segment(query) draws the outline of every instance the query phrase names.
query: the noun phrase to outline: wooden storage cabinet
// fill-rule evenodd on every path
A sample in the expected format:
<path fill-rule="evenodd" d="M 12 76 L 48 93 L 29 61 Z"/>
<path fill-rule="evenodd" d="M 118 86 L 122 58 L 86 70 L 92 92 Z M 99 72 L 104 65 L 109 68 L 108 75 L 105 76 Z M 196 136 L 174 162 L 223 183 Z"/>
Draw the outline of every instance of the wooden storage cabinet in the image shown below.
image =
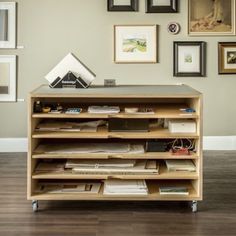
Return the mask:
<path fill-rule="evenodd" d="M 203 180 L 202 167 L 202 95 L 197 91 L 185 85 L 155 86 L 119 86 L 111 88 L 98 87 L 94 87 L 87 89 L 50 89 L 47 85 L 43 85 L 29 94 L 28 130 L 29 145 L 28 154 L 28 172 L 27 177 L 28 183 L 27 194 L 28 200 L 33 200 L 33 209 L 37 210 L 38 204 L 38 200 L 126 200 L 149 201 L 192 201 L 192 205 L 193 211 L 196 211 L 197 201 L 202 200 L 202 184 Z M 146 152 L 143 154 L 109 154 L 103 153 L 81 154 L 50 154 L 36 151 L 38 146 L 41 142 L 49 144 L 56 141 L 65 142 L 72 140 L 87 142 L 96 140 L 107 142 L 138 140 L 146 141 L 150 139 L 190 139 L 195 140 L 195 152 L 185 156 L 176 156 L 169 152 L 164 153 L 160 152 Z M 71 132 L 40 132 L 35 130 L 36 126 L 45 119 L 62 120 L 91 120 L 98 119 L 109 120 L 110 118 L 129 119 L 129 118 L 144 119 L 192 119 L 196 121 L 197 127 L 197 133 L 170 133 L 168 129 L 160 128 L 151 128 L 149 132 L 109 132 L 106 127 L 99 128 L 97 133 Z M 59 160 L 66 159 L 139 159 L 157 160 L 161 161 L 160 170 L 158 175 L 84 175 L 69 173 L 33 173 L 38 162 L 44 159 L 55 159 Z M 92 180 L 97 181 L 109 179 L 109 178 L 120 179 L 145 179 L 150 193 L 146 196 L 111 196 L 103 195 L 103 185 L 98 194 L 61 193 L 36 193 L 35 190 L 39 181 L 76 181 L 81 181 Z M 134 115 L 121 112 L 117 114 L 90 114 L 86 112 L 89 105 L 117 105 L 122 108 L 127 107 L 152 107 L 156 114 L 144 114 Z M 34 102 L 39 100 L 42 102 L 54 102 L 73 107 L 82 107 L 83 111 L 79 115 L 63 114 L 57 114 L 33 113 Z M 190 159 L 195 163 L 197 172 L 168 172 L 166 167 L 162 161 L 166 159 Z M 160 195 L 159 190 L 160 186 L 171 185 L 178 186 L 186 186 L 189 190 L 189 196 L 168 195 Z M 179 109 L 188 107 L 195 109 L 196 112 L 192 114 L 186 114 Z"/>

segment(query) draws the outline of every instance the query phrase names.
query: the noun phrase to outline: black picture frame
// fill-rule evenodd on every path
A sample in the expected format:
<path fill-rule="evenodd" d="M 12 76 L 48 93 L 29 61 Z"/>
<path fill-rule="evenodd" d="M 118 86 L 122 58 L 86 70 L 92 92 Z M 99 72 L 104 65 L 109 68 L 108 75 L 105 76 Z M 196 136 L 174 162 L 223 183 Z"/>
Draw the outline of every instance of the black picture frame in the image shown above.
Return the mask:
<path fill-rule="evenodd" d="M 173 56 L 174 61 L 173 63 L 174 67 L 173 74 L 175 77 L 205 77 L 206 75 L 206 46 L 207 46 L 206 42 L 200 41 L 175 41 L 173 44 L 174 55 Z M 179 69 L 179 46 L 185 47 L 183 46 L 190 47 L 199 47 L 200 52 L 199 55 L 199 61 L 200 71 L 198 72 L 181 72 Z"/>
<path fill-rule="evenodd" d="M 177 0 L 171 0 L 171 5 L 169 6 L 157 6 L 153 4 L 153 0 L 146 0 L 146 13 L 178 13 L 178 11 L 179 1 Z"/>
<path fill-rule="evenodd" d="M 114 5 L 114 0 L 107 0 L 107 11 L 120 12 L 118 11 L 122 12 L 133 11 L 138 11 L 139 4 L 139 0 L 131 0 L 131 4 L 127 6 L 128 5 L 123 5 L 117 6 L 119 5 Z"/>

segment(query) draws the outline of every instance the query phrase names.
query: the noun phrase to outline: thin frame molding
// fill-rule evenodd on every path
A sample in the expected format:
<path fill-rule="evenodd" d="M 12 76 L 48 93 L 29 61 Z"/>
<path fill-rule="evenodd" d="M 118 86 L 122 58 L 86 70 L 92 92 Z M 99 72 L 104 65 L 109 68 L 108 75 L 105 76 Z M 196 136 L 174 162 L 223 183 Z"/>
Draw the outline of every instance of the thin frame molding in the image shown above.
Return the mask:
<path fill-rule="evenodd" d="M 173 44 L 174 51 L 173 60 L 174 60 L 173 63 L 174 67 L 173 74 L 175 77 L 205 77 L 206 75 L 206 46 L 207 46 L 206 42 L 202 41 L 174 41 Z M 200 72 L 178 72 L 178 55 L 179 51 L 178 47 L 181 46 L 200 46 Z"/>
<path fill-rule="evenodd" d="M 169 6 L 153 6 L 153 0 L 146 0 L 146 13 L 178 13 L 179 1 L 180 0 L 171 0 L 171 5 Z"/>
<path fill-rule="evenodd" d="M 107 11 L 116 12 L 133 12 L 131 11 L 135 12 L 138 11 L 139 7 L 139 0 L 131 0 L 131 5 L 129 6 L 123 5 L 119 5 L 121 6 L 114 5 L 114 0 L 107 0 Z"/>

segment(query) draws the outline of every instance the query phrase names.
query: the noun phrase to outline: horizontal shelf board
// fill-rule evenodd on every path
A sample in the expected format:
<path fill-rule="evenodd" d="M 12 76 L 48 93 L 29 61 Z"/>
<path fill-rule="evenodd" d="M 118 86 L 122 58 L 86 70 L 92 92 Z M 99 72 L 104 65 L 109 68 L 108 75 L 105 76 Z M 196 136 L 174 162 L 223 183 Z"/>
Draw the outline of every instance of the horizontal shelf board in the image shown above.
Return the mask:
<path fill-rule="evenodd" d="M 157 200 L 164 201 L 187 201 L 196 200 L 200 199 L 200 197 L 195 190 L 191 184 L 181 181 L 179 181 L 179 183 L 174 182 L 174 186 L 182 186 L 187 187 L 189 191 L 189 195 L 184 196 L 174 195 L 160 195 L 159 191 L 159 187 L 162 186 L 173 186 L 172 182 L 159 183 L 151 182 L 153 183 L 148 183 L 149 194 L 145 196 L 130 195 L 124 196 L 126 195 L 120 195 L 113 196 L 103 195 L 103 187 L 101 188 L 99 193 L 97 194 L 91 194 L 69 193 L 51 193 L 33 194 L 30 199 L 39 200 L 118 200 L 123 201 L 121 200 L 128 201 L 130 200 L 135 201 L 148 201 L 153 200 L 153 201 Z"/>
<path fill-rule="evenodd" d="M 188 138 L 190 139 L 195 138 L 199 138 L 199 135 L 196 133 L 170 133 L 168 129 L 158 128 L 152 128 L 151 127 L 150 132 L 108 132 L 107 128 L 105 127 L 100 127 L 97 132 L 68 132 L 54 131 L 50 132 L 38 131 L 34 131 L 32 135 L 32 138 L 55 138 L 66 139 L 75 138 L 92 139 L 90 138 L 99 139 L 106 139 L 110 138 L 123 139 L 152 139 L 161 138 L 165 139 L 174 138 Z"/>
<path fill-rule="evenodd" d="M 95 179 L 144 179 L 148 180 L 157 179 L 171 179 L 171 180 L 175 179 L 179 180 L 184 179 L 191 180 L 200 178 L 196 172 L 182 172 L 178 171 L 174 172 L 168 172 L 166 168 L 167 167 L 161 166 L 159 172 L 159 174 L 150 174 L 152 175 L 144 174 L 113 174 L 79 174 L 71 173 L 71 171 L 60 172 L 56 173 L 34 173 L 32 176 L 33 179 Z"/>
<path fill-rule="evenodd" d="M 199 157 L 200 156 L 194 153 L 190 155 L 184 156 L 173 155 L 169 152 L 148 152 L 150 153 L 138 154 L 112 154 L 98 153 L 78 154 L 59 154 L 39 153 L 33 153 L 32 158 L 35 159 L 155 159 L 198 159 Z"/>

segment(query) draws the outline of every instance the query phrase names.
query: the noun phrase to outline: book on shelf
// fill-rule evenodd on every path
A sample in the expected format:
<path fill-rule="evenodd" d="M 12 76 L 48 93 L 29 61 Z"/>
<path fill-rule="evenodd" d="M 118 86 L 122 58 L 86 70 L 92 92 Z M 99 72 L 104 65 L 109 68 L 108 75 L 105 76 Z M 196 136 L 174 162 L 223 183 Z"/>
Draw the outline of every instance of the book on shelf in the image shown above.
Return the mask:
<path fill-rule="evenodd" d="M 63 144 L 59 143 L 51 144 L 41 144 L 36 148 L 35 153 L 39 153 L 58 154 L 81 154 L 96 153 L 117 154 L 142 154 L 145 152 L 143 144 L 139 144 L 117 143 L 79 143 L 75 142 L 73 143 L 69 143 Z"/>
<path fill-rule="evenodd" d="M 120 107 L 118 106 L 89 106 L 88 109 L 88 113 L 97 114 L 107 114 L 120 113 Z"/>
<path fill-rule="evenodd" d="M 127 174 L 134 175 L 141 175 L 139 174 L 151 175 L 158 174 L 159 172 L 159 164 L 154 160 L 131 160 L 130 165 L 134 164 L 133 165 L 133 166 L 128 167 L 128 164 L 125 168 L 124 162 L 122 165 L 122 161 L 121 159 L 118 163 L 117 160 L 109 160 L 111 164 L 107 165 L 99 165 L 99 161 L 97 161 L 97 164 L 90 166 L 89 165 L 85 166 L 77 166 L 72 168 L 72 173 L 79 174 L 120 174 L 129 175 Z"/>
<path fill-rule="evenodd" d="M 139 196 L 148 195 L 148 188 L 146 184 L 145 180 L 105 180 L 104 183 L 104 190 L 103 194 L 106 195 L 135 195 Z"/>
<path fill-rule="evenodd" d="M 160 195 L 189 195 L 189 193 L 188 188 L 184 187 L 160 187 L 159 189 Z"/>
<path fill-rule="evenodd" d="M 192 161 L 190 160 L 165 160 L 165 161 L 168 171 L 185 171 L 194 172 L 196 171 L 196 167 Z"/>
<path fill-rule="evenodd" d="M 90 194 L 98 194 L 102 184 L 99 182 L 94 183 L 90 182 L 92 183 L 39 183 L 37 187 L 35 192 L 38 193 L 71 193 Z"/>

